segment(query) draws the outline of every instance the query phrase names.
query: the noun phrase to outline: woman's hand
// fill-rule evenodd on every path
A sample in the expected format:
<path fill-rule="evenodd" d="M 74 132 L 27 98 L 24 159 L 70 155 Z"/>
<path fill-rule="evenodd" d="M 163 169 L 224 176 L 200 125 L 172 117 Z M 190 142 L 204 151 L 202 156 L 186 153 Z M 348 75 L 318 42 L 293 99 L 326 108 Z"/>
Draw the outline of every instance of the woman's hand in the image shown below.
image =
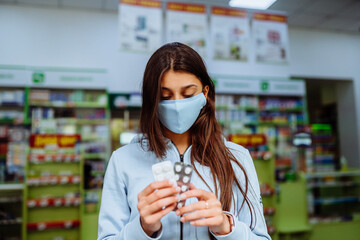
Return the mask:
<path fill-rule="evenodd" d="M 179 216 L 183 216 L 179 219 L 183 222 L 187 222 L 190 221 L 190 224 L 194 226 L 208 226 L 210 230 L 214 233 L 218 235 L 224 235 L 230 233 L 231 227 L 228 217 L 223 213 L 222 206 L 220 202 L 217 198 L 215 194 L 201 189 L 197 189 L 193 184 L 190 184 L 190 190 L 185 192 L 181 196 L 181 200 L 183 200 L 194 197 L 197 197 L 198 201 L 189 205 L 187 205 L 177 210 L 176 213 Z M 188 214 L 183 217 L 184 214 Z"/>
<path fill-rule="evenodd" d="M 170 212 L 175 209 L 177 200 L 176 194 L 180 192 L 180 187 L 174 187 L 169 181 L 165 180 L 163 181 L 157 181 L 150 184 L 142 191 L 138 195 L 138 203 L 137 207 L 139 211 L 141 225 L 144 231 L 148 236 L 152 236 L 153 234 L 161 229 L 161 218 Z"/>

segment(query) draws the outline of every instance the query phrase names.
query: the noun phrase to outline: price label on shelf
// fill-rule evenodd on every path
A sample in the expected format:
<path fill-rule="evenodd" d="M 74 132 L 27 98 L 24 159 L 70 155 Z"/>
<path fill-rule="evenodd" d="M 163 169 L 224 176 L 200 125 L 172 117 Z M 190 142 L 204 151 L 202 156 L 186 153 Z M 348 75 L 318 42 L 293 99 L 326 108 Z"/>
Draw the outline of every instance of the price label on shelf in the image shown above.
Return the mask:
<path fill-rule="evenodd" d="M 71 228 L 73 225 L 72 221 L 67 221 L 64 223 L 64 227 L 67 228 Z"/>
<path fill-rule="evenodd" d="M 78 176 L 73 176 L 72 181 L 72 183 L 76 184 L 80 182 L 80 177 Z"/>
<path fill-rule="evenodd" d="M 66 176 L 64 176 L 60 178 L 60 183 L 63 184 L 67 184 L 69 182 L 69 178 Z"/>
<path fill-rule="evenodd" d="M 48 199 L 42 199 L 40 202 L 40 206 L 43 207 L 47 207 L 49 204 Z"/>
<path fill-rule="evenodd" d="M 34 200 L 28 200 L 27 202 L 27 206 L 30 208 L 37 206 L 36 205 L 36 201 Z"/>
<path fill-rule="evenodd" d="M 42 231 L 46 229 L 46 224 L 44 223 L 38 223 L 37 225 L 37 229 L 38 231 Z"/>
<path fill-rule="evenodd" d="M 62 162 L 62 158 L 61 155 L 57 155 L 56 158 L 56 162 Z"/>
<path fill-rule="evenodd" d="M 61 206 L 63 201 L 61 200 L 63 199 L 55 199 L 54 202 L 54 206 L 57 206 L 55 207 Z"/>

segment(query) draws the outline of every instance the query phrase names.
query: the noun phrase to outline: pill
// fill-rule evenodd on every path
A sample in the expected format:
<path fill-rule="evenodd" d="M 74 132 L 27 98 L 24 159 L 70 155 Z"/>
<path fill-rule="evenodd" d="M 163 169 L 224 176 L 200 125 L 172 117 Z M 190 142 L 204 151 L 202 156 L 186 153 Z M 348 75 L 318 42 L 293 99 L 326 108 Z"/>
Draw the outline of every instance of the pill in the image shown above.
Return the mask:
<path fill-rule="evenodd" d="M 164 161 L 153 165 L 152 167 L 154 178 L 157 181 L 168 180 L 170 184 L 174 185 L 172 186 L 177 186 L 177 184 L 174 173 L 173 167 L 171 161 Z"/>
<path fill-rule="evenodd" d="M 190 174 L 192 170 L 191 167 L 186 167 L 185 169 L 185 173 L 188 174 Z"/>
<path fill-rule="evenodd" d="M 185 183 L 188 183 L 189 181 L 189 177 L 185 176 L 184 176 L 182 181 Z"/>
<path fill-rule="evenodd" d="M 171 166 L 167 165 L 166 164 L 163 168 L 163 172 L 167 172 L 171 170 Z"/>
<path fill-rule="evenodd" d="M 181 188 L 182 191 L 184 192 L 189 188 L 185 185 L 183 185 Z"/>

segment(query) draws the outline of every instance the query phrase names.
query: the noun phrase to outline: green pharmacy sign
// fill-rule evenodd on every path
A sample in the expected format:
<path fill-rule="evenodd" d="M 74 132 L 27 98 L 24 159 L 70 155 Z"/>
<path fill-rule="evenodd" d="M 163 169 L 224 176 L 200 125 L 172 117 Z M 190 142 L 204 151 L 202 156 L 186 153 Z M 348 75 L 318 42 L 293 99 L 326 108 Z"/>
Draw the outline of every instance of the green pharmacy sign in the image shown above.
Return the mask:
<path fill-rule="evenodd" d="M 262 81 L 261 84 L 261 89 L 263 92 L 267 92 L 269 89 L 269 82 L 265 81 Z"/>
<path fill-rule="evenodd" d="M 36 84 L 43 84 L 45 81 L 45 74 L 41 72 L 34 72 L 32 75 L 32 82 Z"/>

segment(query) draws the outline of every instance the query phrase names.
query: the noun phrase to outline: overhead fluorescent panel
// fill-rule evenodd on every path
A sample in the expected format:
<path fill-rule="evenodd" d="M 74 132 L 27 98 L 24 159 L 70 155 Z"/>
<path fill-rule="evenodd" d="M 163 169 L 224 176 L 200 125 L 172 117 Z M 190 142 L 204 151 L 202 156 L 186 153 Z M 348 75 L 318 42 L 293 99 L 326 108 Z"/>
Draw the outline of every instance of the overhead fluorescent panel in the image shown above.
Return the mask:
<path fill-rule="evenodd" d="M 263 10 L 268 8 L 277 0 L 230 0 L 229 5 L 232 7 L 236 7 L 254 9 L 259 9 Z"/>

